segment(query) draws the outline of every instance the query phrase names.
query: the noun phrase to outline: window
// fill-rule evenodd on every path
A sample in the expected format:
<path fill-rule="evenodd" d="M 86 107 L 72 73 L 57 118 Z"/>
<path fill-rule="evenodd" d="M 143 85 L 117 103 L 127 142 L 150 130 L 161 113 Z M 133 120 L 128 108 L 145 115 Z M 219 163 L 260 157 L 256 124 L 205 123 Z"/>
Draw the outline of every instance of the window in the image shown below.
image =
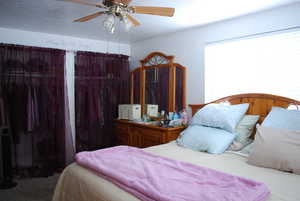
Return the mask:
<path fill-rule="evenodd" d="M 265 35 L 258 37 L 212 44 L 205 47 L 205 102 L 212 101 L 226 96 L 243 93 L 265 93 L 283 96 L 298 100 L 300 100 L 300 31 L 294 32 L 280 33 L 269 35 Z"/>

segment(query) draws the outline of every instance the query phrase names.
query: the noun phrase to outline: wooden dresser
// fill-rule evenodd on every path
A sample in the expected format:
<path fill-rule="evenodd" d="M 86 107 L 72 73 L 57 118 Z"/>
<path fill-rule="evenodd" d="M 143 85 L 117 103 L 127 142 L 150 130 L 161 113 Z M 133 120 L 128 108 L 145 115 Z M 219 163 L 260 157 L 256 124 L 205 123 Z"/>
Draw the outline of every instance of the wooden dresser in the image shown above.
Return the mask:
<path fill-rule="evenodd" d="M 131 122 L 126 120 L 115 120 L 114 131 L 117 138 L 117 145 L 126 145 L 143 148 L 147 147 L 166 143 L 176 139 L 179 135 L 186 127 L 182 126 L 173 128 L 165 128 L 157 126 Z"/>

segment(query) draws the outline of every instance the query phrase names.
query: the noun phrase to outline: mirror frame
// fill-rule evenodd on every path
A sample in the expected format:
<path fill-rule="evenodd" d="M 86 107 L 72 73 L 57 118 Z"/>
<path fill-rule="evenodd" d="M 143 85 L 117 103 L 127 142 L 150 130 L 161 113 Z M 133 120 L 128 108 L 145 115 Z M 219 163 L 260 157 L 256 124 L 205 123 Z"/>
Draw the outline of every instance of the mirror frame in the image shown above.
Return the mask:
<path fill-rule="evenodd" d="M 178 63 L 174 63 L 174 56 L 168 56 L 160 52 L 152 52 L 146 57 L 140 61 L 141 66 L 131 71 L 130 76 L 130 81 L 131 85 L 130 90 L 130 100 L 131 104 L 138 104 L 134 102 L 134 75 L 138 71 L 140 74 L 140 92 L 139 97 L 140 95 L 139 101 L 141 105 L 142 114 L 144 114 L 145 108 L 145 90 L 146 74 L 145 70 L 151 68 L 155 68 L 166 67 L 170 68 L 169 73 L 169 84 L 168 107 L 168 111 L 173 113 L 176 109 L 176 68 L 180 68 L 183 74 L 182 77 L 182 95 L 182 107 L 186 109 L 186 68 Z"/>

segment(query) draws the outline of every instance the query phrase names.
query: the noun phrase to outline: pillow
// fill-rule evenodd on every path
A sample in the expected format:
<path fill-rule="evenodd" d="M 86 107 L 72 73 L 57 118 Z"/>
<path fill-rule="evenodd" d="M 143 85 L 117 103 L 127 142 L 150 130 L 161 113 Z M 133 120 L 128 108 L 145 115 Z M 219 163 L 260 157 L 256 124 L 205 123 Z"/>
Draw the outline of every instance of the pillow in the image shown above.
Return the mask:
<path fill-rule="evenodd" d="M 300 111 L 298 110 L 288 110 L 283 108 L 277 107 L 272 107 L 272 109 L 263 122 L 262 125 L 264 127 L 280 128 L 292 130 L 300 130 Z"/>
<path fill-rule="evenodd" d="M 208 127 L 196 125 L 192 126 L 190 126 L 180 134 L 179 138 L 176 139 L 178 145 L 195 150 L 200 151 L 205 151 L 212 154 L 220 154 L 224 152 L 232 142 L 236 136 L 236 134 L 228 132 L 227 131 L 215 128 Z"/>
<path fill-rule="evenodd" d="M 217 128 L 223 129 L 229 132 L 234 132 L 237 125 L 247 111 L 249 106 L 249 104 L 228 105 L 220 104 L 208 104 L 197 112 L 194 116 L 192 120 L 191 125 L 200 125 Z"/>
<path fill-rule="evenodd" d="M 249 156 L 253 150 L 254 148 L 253 143 L 249 143 L 251 144 L 246 145 L 243 149 L 239 151 L 239 153 Z"/>
<path fill-rule="evenodd" d="M 236 151 L 238 151 L 242 149 L 247 145 L 253 141 L 249 138 L 251 135 L 257 122 L 259 119 L 259 115 L 245 115 L 239 123 L 236 128 L 235 131 L 237 134 L 237 136 L 232 144 L 231 146 L 230 144 L 229 150 Z"/>
<path fill-rule="evenodd" d="M 277 129 L 265 127 L 258 126 L 254 144 L 253 143 L 254 148 L 249 157 L 248 163 L 257 166 L 276 169 L 289 172 L 292 172 L 300 175 L 300 131 L 296 131 L 284 129 Z"/>

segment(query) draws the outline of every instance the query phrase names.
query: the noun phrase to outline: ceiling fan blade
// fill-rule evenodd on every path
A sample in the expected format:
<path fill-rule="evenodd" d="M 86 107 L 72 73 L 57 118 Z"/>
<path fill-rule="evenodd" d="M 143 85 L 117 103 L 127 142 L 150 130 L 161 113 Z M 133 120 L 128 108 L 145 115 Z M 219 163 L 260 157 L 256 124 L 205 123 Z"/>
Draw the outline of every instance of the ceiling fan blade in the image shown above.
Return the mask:
<path fill-rule="evenodd" d="M 97 17 L 105 13 L 105 11 L 100 11 L 102 12 L 98 12 L 84 17 L 74 20 L 74 22 L 85 22 L 92 19 Z"/>
<path fill-rule="evenodd" d="M 140 22 L 130 15 L 127 15 L 128 20 L 135 26 L 137 26 L 141 25 Z"/>
<path fill-rule="evenodd" d="M 134 13 L 145 14 L 158 15 L 163 16 L 167 16 L 172 17 L 174 14 L 175 10 L 174 8 L 160 7 L 150 7 L 138 6 L 134 6 L 130 8 L 132 8 Z"/>
<path fill-rule="evenodd" d="M 73 3 L 77 3 L 85 5 L 94 6 L 101 8 L 106 8 L 106 6 L 102 3 L 88 2 L 89 1 L 79 0 L 62 0 L 65 1 L 71 2 Z"/>

